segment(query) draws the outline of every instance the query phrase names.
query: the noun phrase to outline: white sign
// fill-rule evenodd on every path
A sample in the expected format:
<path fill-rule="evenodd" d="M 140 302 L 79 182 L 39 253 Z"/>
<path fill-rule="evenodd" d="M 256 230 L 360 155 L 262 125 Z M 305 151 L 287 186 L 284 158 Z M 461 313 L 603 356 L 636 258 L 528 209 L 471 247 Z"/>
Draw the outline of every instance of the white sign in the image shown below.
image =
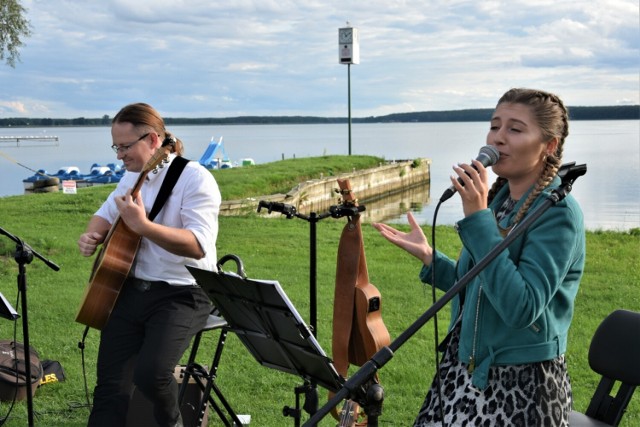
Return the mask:
<path fill-rule="evenodd" d="M 62 181 L 63 193 L 66 194 L 77 194 L 77 190 L 76 181 L 74 180 L 64 180 Z"/>

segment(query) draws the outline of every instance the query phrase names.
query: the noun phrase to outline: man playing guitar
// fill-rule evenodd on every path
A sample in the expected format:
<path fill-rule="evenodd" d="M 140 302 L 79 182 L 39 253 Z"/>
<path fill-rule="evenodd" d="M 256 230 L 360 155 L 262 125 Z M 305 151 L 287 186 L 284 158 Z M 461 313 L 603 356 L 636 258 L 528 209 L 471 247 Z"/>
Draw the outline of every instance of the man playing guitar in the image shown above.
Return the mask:
<path fill-rule="evenodd" d="M 97 380 L 89 426 L 124 426 L 133 385 L 153 403 L 155 420 L 159 426 L 182 426 L 178 404 L 178 388 L 172 373 L 191 339 L 204 325 L 211 309 L 210 299 L 197 285 L 184 265 L 190 265 L 209 270 L 216 270 L 216 240 L 218 232 L 218 216 L 221 199 L 218 187 L 211 173 L 196 162 L 187 162 L 180 158 L 183 150 L 182 142 L 165 130 L 164 121 L 157 111 L 147 104 L 139 103 L 126 106 L 113 118 L 111 131 L 114 151 L 127 169 L 124 177 L 89 222 L 85 232 L 77 241 L 82 256 L 91 256 L 102 245 L 77 321 L 101 330 L 100 346 L 97 363 Z M 161 189 L 175 162 L 183 167 L 169 193 Z M 152 220 L 147 216 L 159 193 L 165 192 L 166 200 Z M 169 162 L 169 167 L 154 169 L 161 158 Z M 113 302 L 100 300 L 114 295 Z M 112 286 L 113 290 L 91 292 Z"/>

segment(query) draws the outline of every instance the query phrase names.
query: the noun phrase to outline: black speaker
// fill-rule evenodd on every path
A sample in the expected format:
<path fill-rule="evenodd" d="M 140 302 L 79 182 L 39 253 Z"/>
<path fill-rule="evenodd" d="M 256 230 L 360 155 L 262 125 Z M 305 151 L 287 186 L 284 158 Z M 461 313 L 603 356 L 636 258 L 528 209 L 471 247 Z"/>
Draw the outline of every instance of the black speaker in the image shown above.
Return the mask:
<path fill-rule="evenodd" d="M 202 390 L 192 378 L 190 378 L 180 410 L 185 427 L 206 427 L 208 424 L 208 419 L 209 405 L 206 406 L 202 421 L 202 423 L 198 424 L 199 415 L 198 412 L 200 403 L 203 396 Z M 152 405 L 141 392 L 136 389 L 129 404 L 126 427 L 157 427 L 153 414 L 153 410 Z M 184 366 L 177 366 L 174 372 L 174 376 L 179 385 L 182 383 Z"/>

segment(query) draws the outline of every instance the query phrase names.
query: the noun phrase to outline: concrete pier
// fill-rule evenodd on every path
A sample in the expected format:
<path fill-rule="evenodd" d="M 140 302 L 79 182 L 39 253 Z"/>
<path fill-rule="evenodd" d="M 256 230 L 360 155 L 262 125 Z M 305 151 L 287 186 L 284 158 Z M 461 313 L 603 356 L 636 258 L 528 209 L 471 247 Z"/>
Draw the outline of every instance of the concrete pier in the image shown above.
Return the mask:
<path fill-rule="evenodd" d="M 59 136 L 54 136 L 36 135 L 34 136 L 0 136 L 0 145 L 6 146 L 9 144 L 13 146 L 14 145 L 17 147 L 24 146 L 55 146 L 59 146 Z"/>
<path fill-rule="evenodd" d="M 367 206 L 367 212 L 363 213 L 363 220 L 374 215 L 371 203 L 394 196 L 410 195 L 414 198 L 419 198 L 421 202 L 428 202 L 429 196 L 430 170 L 431 160 L 422 158 L 413 160 L 398 161 L 382 164 L 378 167 L 311 180 L 301 183 L 286 194 L 267 195 L 248 199 L 223 201 L 221 208 L 220 215 L 236 215 L 244 213 L 255 212 L 260 201 L 285 203 L 294 207 L 300 214 L 319 213 L 327 211 L 330 206 L 340 204 L 337 179 L 349 179 L 352 190 L 359 203 Z M 371 220 L 382 220 L 376 215 Z M 267 215 L 266 210 L 261 210 L 261 214 Z M 274 212 L 270 215 L 282 215 Z"/>

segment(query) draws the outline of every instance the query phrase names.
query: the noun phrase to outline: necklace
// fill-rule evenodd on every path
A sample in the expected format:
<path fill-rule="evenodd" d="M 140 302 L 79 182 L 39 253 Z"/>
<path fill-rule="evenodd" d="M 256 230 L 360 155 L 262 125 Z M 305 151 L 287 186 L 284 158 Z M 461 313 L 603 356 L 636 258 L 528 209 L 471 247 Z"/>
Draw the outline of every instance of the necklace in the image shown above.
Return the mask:
<path fill-rule="evenodd" d="M 497 222 L 499 222 L 505 217 L 509 215 L 513 210 L 518 200 L 515 200 L 509 196 L 507 198 L 496 212 L 495 215 Z"/>

